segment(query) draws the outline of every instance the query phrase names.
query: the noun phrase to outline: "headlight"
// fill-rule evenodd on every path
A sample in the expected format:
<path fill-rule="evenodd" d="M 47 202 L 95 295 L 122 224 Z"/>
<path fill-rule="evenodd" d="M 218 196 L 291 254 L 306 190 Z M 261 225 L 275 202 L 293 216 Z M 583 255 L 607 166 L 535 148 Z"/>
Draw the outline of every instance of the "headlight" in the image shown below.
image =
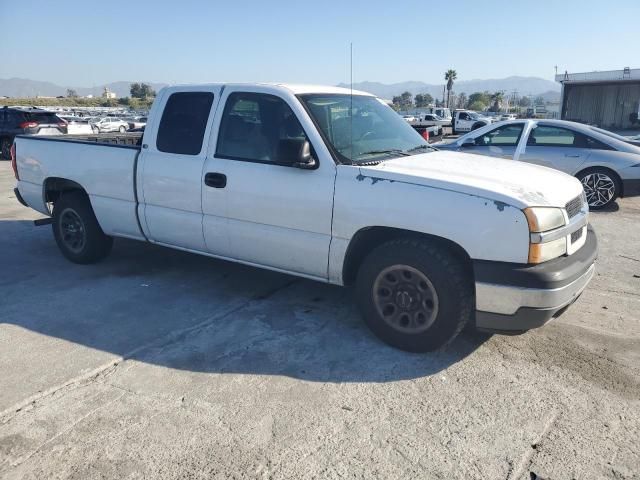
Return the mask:
<path fill-rule="evenodd" d="M 565 225 L 565 218 L 561 208 L 539 207 L 531 207 L 524 209 L 524 211 L 529 227 L 530 232 L 545 232 Z"/>
<path fill-rule="evenodd" d="M 565 226 L 565 216 L 561 208 L 541 207 L 531 207 L 523 210 L 529 227 L 530 233 L 544 233 Z M 534 264 L 541 263 L 560 256 L 566 253 L 567 249 L 567 245 L 566 238 L 562 237 L 554 240 L 541 243 L 536 243 L 530 238 L 528 262 Z"/>

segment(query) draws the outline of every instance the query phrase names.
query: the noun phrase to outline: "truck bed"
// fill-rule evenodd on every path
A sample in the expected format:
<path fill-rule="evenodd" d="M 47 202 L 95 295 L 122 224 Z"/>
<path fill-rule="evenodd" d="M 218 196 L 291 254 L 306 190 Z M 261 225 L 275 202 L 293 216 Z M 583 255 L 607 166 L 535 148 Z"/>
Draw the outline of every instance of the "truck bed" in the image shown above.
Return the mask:
<path fill-rule="evenodd" d="M 105 233 L 133 238 L 142 238 L 136 214 L 137 200 L 136 170 L 138 156 L 141 150 L 141 134 L 119 134 L 72 135 L 56 136 L 16 136 L 16 159 L 20 176 L 18 184 L 22 197 L 30 207 L 46 215 L 52 214 L 46 199 L 47 182 L 63 180 L 69 182 L 75 182 L 85 190 L 90 199 L 92 207 L 101 226 Z"/>

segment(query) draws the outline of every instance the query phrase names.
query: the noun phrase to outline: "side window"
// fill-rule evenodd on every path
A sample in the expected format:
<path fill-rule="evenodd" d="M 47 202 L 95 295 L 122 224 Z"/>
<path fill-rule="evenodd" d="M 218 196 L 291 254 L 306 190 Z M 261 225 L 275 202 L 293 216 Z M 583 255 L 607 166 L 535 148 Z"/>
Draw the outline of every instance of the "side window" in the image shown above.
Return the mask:
<path fill-rule="evenodd" d="M 483 135 L 475 139 L 475 144 L 479 146 L 517 146 L 518 143 L 523 130 L 524 124 L 520 123 L 516 124 L 511 124 L 499 127 L 490 131 Z"/>
<path fill-rule="evenodd" d="M 221 122 L 216 152 L 217 157 L 232 159 L 270 163 L 283 163 L 300 147 L 301 143 L 307 140 L 306 134 L 294 113 L 286 102 L 277 96 L 266 94 L 237 92 L 229 95 L 226 103 Z"/>
<path fill-rule="evenodd" d="M 164 108 L 158 131 L 156 146 L 159 151 L 176 154 L 197 155 L 201 150 L 206 127 L 214 96 L 212 92 L 179 92 L 171 94 Z"/>
<path fill-rule="evenodd" d="M 464 112 L 459 115 L 459 120 L 468 120 L 469 118 L 468 114 Z"/>
<path fill-rule="evenodd" d="M 570 130 L 563 128 L 543 125 L 539 125 L 532 130 L 526 145 L 533 146 L 545 146 L 568 147 L 581 146 L 579 144 L 578 134 Z"/>
<path fill-rule="evenodd" d="M 605 150 L 614 150 L 616 149 L 600 141 L 588 136 L 584 136 L 586 143 L 586 147 L 590 149 Z"/>

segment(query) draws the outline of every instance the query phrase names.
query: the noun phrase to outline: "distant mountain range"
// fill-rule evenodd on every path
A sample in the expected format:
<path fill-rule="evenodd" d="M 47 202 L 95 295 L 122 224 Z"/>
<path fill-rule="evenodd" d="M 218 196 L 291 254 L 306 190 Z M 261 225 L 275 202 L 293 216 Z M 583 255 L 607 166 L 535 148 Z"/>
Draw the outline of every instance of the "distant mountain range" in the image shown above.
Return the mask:
<path fill-rule="evenodd" d="M 547 101 L 558 100 L 561 87 L 559 83 L 536 77 L 513 76 L 500 79 L 496 79 L 456 81 L 453 87 L 455 94 L 464 93 L 468 95 L 475 92 L 488 92 L 504 91 L 507 95 L 516 90 L 520 96 L 527 95 L 542 95 Z M 443 94 L 443 84 L 436 85 L 417 81 L 412 81 L 390 84 L 366 81 L 353 84 L 353 88 L 371 93 L 385 99 L 389 99 L 402 93 L 408 91 L 415 95 L 419 93 L 429 93 L 432 97 L 441 99 Z M 338 86 L 349 88 L 348 84 L 342 83 Z"/>
<path fill-rule="evenodd" d="M 12 78 L 8 79 L 0 79 L 0 96 L 5 96 L 17 98 L 23 98 L 41 96 L 47 96 L 52 97 L 66 95 L 68 89 L 74 89 L 79 96 L 85 96 L 89 95 L 100 96 L 106 87 L 117 95 L 117 97 L 125 97 L 130 96 L 130 86 L 133 81 L 122 81 L 99 85 L 92 87 L 76 87 L 62 86 L 49 82 L 18 78 Z M 156 91 L 169 84 L 160 83 L 146 82 Z"/>
<path fill-rule="evenodd" d="M 559 101 L 560 84 L 552 81 L 536 77 L 513 76 L 499 79 L 455 81 L 453 91 L 457 93 L 464 93 L 468 95 L 475 92 L 490 91 L 488 92 L 503 91 L 508 94 L 516 90 L 520 96 L 525 95 L 543 96 L 547 101 Z M 0 96 L 16 97 L 55 96 L 66 95 L 68 89 L 74 89 L 79 96 L 95 95 L 100 96 L 106 87 L 120 97 L 130 96 L 130 87 L 131 81 L 122 81 L 88 87 L 74 87 L 62 86 L 49 82 L 18 78 L 0 79 Z M 354 83 L 353 88 L 359 90 L 366 91 L 385 99 L 389 99 L 406 91 L 416 94 L 421 93 L 428 93 L 435 98 L 442 98 L 442 84 L 436 85 L 418 81 L 412 81 L 390 84 L 366 81 Z M 167 85 L 163 83 L 145 82 L 150 84 L 156 91 Z M 349 88 L 348 84 L 341 83 L 339 86 Z"/>

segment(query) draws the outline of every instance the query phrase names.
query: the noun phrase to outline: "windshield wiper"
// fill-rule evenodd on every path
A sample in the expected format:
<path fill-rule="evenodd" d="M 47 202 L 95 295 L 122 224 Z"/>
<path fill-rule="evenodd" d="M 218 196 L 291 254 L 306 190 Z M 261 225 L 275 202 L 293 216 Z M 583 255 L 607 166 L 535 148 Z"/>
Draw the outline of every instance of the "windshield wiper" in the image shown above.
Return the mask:
<path fill-rule="evenodd" d="M 400 149 L 389 149 L 387 150 L 374 150 L 365 152 L 358 154 L 358 158 L 359 157 L 367 155 L 373 155 L 392 154 L 396 154 L 404 156 L 408 156 L 410 154 L 405 151 Z"/>
<path fill-rule="evenodd" d="M 436 150 L 435 148 L 429 145 L 425 144 L 421 145 L 419 145 L 415 147 L 409 149 L 404 152 L 413 152 L 422 149 L 427 149 Z"/>

